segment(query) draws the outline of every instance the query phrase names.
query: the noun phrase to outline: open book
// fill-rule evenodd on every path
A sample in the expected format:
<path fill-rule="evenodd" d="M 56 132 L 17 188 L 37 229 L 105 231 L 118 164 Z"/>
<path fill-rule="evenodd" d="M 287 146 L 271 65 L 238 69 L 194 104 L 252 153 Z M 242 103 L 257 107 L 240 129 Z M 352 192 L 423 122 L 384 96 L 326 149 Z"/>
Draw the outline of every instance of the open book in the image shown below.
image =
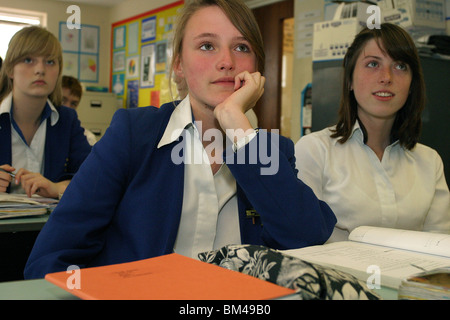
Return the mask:
<path fill-rule="evenodd" d="M 16 194 L 0 193 L 0 219 L 36 215 L 40 215 L 45 214 L 49 212 L 55 207 L 58 202 L 56 199 L 46 198 L 34 195 L 30 198 L 23 194 Z"/>
<path fill-rule="evenodd" d="M 437 268 L 450 266 L 450 235 L 406 230 L 364 226 L 354 229 L 349 236 L 349 241 L 336 242 L 322 245 L 283 251 L 285 253 L 310 262 L 330 267 L 350 273 L 365 282 L 372 279 L 374 274 L 378 272 L 382 286 L 398 289 L 402 280 L 407 277 L 420 272 Z"/>

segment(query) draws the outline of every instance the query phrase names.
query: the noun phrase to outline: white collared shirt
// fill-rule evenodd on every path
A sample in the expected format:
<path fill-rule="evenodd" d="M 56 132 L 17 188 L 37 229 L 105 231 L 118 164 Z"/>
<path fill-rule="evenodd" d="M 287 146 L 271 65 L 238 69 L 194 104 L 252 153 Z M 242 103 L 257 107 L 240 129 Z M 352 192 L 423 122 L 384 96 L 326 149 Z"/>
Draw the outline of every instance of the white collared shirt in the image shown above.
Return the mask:
<path fill-rule="evenodd" d="M 442 160 L 436 151 L 419 143 L 412 151 L 404 149 L 397 141 L 388 146 L 385 150 L 381 162 L 372 149 L 365 144 L 362 130 L 356 122 L 352 135 L 344 144 L 340 144 L 335 138 L 331 138 L 329 128 L 306 135 L 297 142 L 295 148 L 296 163 L 299 171 L 298 177 L 305 183 L 312 188 L 318 198 L 326 202 L 334 212 L 338 221 L 329 242 L 347 240 L 349 234 L 355 227 L 363 225 L 450 233 L 450 197 L 443 170 Z"/>
<path fill-rule="evenodd" d="M 184 187 L 182 211 L 179 229 L 175 244 L 174 251 L 180 254 L 194 258 L 198 258 L 198 253 L 213 250 L 229 244 L 241 244 L 235 180 L 225 162 L 214 176 L 213 175 L 207 153 L 203 147 L 200 137 L 201 133 L 192 121 L 192 112 L 188 95 L 175 109 L 169 121 L 163 136 L 159 143 L 158 148 L 177 140 L 186 129 L 184 156 L 185 162 Z"/>
<path fill-rule="evenodd" d="M 47 122 L 48 119 L 44 119 L 41 123 L 32 140 L 30 145 L 27 144 L 19 128 L 14 126 L 11 118 L 11 135 L 12 157 L 12 161 L 11 165 L 17 169 L 24 168 L 32 172 L 44 173 L 44 156 Z M 11 116 L 12 98 L 12 93 L 10 93 L 2 102 L 0 106 L 0 114 L 7 113 Z M 56 124 L 59 119 L 59 115 L 56 109 L 48 99 L 47 102 L 51 110 L 50 120 L 52 126 Z M 11 185 L 11 193 L 25 193 L 24 189 L 12 182 Z"/>

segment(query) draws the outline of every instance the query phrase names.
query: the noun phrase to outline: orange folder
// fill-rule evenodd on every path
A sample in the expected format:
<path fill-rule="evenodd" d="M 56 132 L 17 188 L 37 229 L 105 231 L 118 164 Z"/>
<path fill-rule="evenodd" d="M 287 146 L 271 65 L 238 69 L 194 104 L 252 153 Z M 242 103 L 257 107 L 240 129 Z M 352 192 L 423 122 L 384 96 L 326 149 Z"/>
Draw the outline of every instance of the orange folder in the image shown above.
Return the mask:
<path fill-rule="evenodd" d="M 46 274 L 45 279 L 78 297 L 84 299 L 117 300 L 137 299 L 160 300 L 256 300 L 273 299 L 293 294 L 294 290 L 282 287 L 266 281 L 244 274 L 173 253 L 158 257 L 132 262 L 99 267 L 86 268 L 73 271 Z"/>

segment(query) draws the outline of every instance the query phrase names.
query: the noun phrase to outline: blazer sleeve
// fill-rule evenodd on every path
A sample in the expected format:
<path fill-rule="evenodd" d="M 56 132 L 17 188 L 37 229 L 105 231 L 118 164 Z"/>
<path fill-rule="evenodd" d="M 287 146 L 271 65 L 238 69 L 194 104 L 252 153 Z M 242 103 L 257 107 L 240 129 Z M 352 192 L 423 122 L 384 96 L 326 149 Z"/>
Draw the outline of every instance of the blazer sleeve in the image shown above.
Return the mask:
<path fill-rule="evenodd" d="M 74 264 L 81 268 L 85 267 L 104 247 L 107 228 L 124 191 L 127 179 L 128 170 L 130 170 L 129 159 L 131 154 L 130 131 L 131 122 L 127 117 L 127 113 L 120 109 L 115 114 L 107 131 L 100 141 L 96 143 L 91 152 L 69 185 L 58 205 L 51 214 L 47 222 L 42 229 L 37 239 L 27 262 L 24 272 L 25 278 L 41 278 L 50 272 L 65 271 L 68 266 Z"/>
<path fill-rule="evenodd" d="M 84 130 L 81 126 L 75 110 L 65 107 L 57 107 L 60 117 L 56 125 L 52 126 L 48 121 L 47 130 L 45 152 L 45 167 L 44 176 L 52 181 L 59 181 L 72 179 L 73 175 L 78 171 L 81 165 L 92 150 L 84 134 Z"/>
<path fill-rule="evenodd" d="M 86 136 L 84 133 L 84 129 L 81 124 L 77 116 L 72 120 L 71 140 L 70 147 L 69 159 L 70 159 L 68 171 L 71 173 L 76 173 L 80 167 L 91 151 L 92 148 L 88 141 Z"/>
<path fill-rule="evenodd" d="M 260 130 L 255 139 L 251 140 L 245 147 L 240 149 L 235 153 L 228 148 L 225 157 L 225 161 L 237 182 L 254 208 L 260 216 L 262 224 L 262 236 L 265 243 L 272 248 L 283 249 L 297 248 L 312 245 L 323 244 L 330 236 L 337 221 L 335 215 L 327 204 L 317 198 L 311 188 L 297 178 L 297 170 L 295 166 L 294 144 L 290 139 Z"/>

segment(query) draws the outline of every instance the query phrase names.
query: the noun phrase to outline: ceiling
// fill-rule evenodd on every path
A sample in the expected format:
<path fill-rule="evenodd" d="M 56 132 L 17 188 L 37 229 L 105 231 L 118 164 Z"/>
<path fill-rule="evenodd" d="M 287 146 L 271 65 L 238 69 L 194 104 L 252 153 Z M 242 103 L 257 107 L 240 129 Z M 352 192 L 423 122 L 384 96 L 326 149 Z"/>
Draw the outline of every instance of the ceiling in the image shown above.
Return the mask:
<path fill-rule="evenodd" d="M 126 1 L 127 0 L 54 0 L 56 1 L 65 2 L 69 2 L 81 4 L 87 4 L 101 6 L 112 7 Z"/>
<path fill-rule="evenodd" d="M 101 6 L 110 7 L 114 7 L 114 6 L 124 2 L 128 0 L 54 0 L 56 1 L 65 2 L 69 2 L 81 4 L 87 4 Z M 244 0 L 244 2 L 249 2 L 253 0 L 251 0 Z"/>

